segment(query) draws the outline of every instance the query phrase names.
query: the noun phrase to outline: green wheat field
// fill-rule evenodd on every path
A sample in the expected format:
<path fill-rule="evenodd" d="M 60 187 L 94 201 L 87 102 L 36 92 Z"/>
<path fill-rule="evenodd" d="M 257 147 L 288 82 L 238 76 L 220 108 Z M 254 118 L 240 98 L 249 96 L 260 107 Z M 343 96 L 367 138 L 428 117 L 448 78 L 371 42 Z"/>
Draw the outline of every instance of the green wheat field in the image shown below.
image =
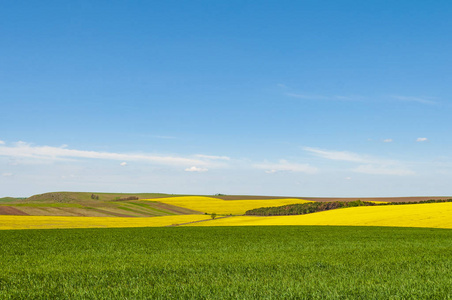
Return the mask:
<path fill-rule="evenodd" d="M 452 299 L 452 230 L 443 229 L 372 227 L 289 226 L 250 227 L 188 227 L 18 230 L 0 230 L 0 299 L 186 299 Z"/>

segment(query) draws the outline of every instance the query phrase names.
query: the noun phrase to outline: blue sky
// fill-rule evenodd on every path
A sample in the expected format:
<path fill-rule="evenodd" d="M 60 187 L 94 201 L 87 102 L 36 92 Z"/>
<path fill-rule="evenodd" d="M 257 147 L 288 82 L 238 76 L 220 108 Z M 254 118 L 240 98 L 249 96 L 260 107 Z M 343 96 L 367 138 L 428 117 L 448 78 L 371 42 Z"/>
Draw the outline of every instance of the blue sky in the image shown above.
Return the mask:
<path fill-rule="evenodd" d="M 308 196 L 375 196 L 452 195 L 452 141 L 450 120 L 452 85 L 452 41 L 450 37 L 452 6 L 450 1 L 203 1 L 39 1 L 3 1 L 0 7 L 0 196 L 27 196 L 48 191 L 149 192 L 209 194 L 215 193 Z"/>

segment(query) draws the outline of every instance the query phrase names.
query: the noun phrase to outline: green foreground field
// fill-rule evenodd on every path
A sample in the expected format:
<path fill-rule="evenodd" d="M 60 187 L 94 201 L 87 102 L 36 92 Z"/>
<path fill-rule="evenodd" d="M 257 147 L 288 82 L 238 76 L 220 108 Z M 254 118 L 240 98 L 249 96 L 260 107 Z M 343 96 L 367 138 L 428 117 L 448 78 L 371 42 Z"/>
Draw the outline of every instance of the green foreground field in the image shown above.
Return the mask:
<path fill-rule="evenodd" d="M 375 227 L 269 226 L 263 227 L 217 227 L 195 228 L 179 227 L 161 228 L 73 229 L 47 230 L 16 230 L 0 231 L 0 299 L 48 299 L 53 298 L 76 299 L 88 298 L 105 299 L 132 298 L 167 299 L 390 299 L 452 299 L 452 230 Z"/>

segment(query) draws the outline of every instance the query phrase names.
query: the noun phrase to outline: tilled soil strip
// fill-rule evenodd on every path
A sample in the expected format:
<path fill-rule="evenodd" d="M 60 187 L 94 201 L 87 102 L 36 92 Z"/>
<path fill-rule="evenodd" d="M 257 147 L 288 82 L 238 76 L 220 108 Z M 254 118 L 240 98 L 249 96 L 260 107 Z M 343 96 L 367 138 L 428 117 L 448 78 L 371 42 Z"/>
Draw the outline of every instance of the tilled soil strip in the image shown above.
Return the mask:
<path fill-rule="evenodd" d="M 97 208 L 92 208 L 90 209 L 98 212 L 103 213 L 107 215 L 110 215 L 118 217 L 136 217 L 134 216 L 133 216 L 125 214 L 118 213 L 105 210 Z"/>
<path fill-rule="evenodd" d="M 6 206 L 0 206 L 0 215 L 29 215 L 21 210 L 14 207 Z"/>

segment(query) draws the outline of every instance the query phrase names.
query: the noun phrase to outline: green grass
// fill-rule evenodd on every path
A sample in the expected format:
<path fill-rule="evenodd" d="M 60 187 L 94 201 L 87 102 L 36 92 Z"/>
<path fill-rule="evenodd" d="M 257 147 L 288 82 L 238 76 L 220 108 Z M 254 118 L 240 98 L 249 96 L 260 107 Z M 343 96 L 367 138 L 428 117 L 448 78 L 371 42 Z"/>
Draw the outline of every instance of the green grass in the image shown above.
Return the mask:
<path fill-rule="evenodd" d="M 85 207 L 81 205 L 76 203 L 15 203 L 13 204 L 4 204 L 4 206 L 26 207 L 68 207 L 83 208 Z"/>
<path fill-rule="evenodd" d="M 21 198 L 7 197 L 2 197 L 4 198 L 0 198 L 0 203 L 6 203 L 10 202 L 23 201 L 24 199 L 25 198 Z"/>
<path fill-rule="evenodd" d="M 0 299 L 46 299 L 53 298 L 76 299 L 88 298 L 105 299 L 345 299 L 452 299 L 452 230 L 399 228 L 294 226 L 270 227 L 216 227 L 194 228 L 182 227 L 160 228 L 42 230 L 0 231 Z"/>
<path fill-rule="evenodd" d="M 131 208 L 123 206 L 119 206 L 116 208 L 120 209 L 130 212 L 131 212 L 144 215 L 145 214 L 147 213 L 139 210 L 135 210 Z"/>
<path fill-rule="evenodd" d="M 52 192 L 50 193 L 40 194 L 32 196 L 26 199 L 26 201 L 37 202 L 69 202 L 92 201 L 98 202 L 111 201 L 115 200 L 118 198 L 126 198 L 132 196 L 138 197 L 141 199 L 165 197 L 169 194 L 155 193 L 108 193 L 86 192 Z M 99 196 L 99 199 L 92 199 L 90 196 L 94 194 L 95 196 Z"/>

